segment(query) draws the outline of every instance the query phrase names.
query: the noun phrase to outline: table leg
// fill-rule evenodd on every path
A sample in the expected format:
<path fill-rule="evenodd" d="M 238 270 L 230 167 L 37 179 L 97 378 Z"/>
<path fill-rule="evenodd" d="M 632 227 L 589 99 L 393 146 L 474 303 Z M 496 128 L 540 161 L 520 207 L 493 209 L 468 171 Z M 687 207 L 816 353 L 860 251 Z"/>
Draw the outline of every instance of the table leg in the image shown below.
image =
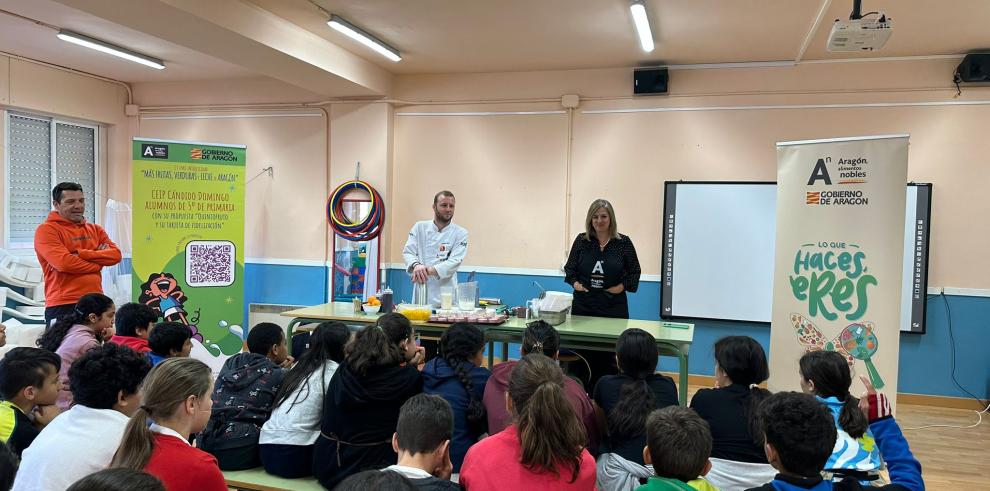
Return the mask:
<path fill-rule="evenodd" d="M 688 392 L 688 355 L 684 353 L 680 346 L 677 346 L 676 351 L 679 361 L 679 383 L 678 385 L 680 406 L 687 406 L 688 404 L 687 396 Z"/>
<path fill-rule="evenodd" d="M 502 362 L 504 362 L 508 361 L 509 357 L 508 353 L 509 349 L 509 344 L 507 341 L 503 341 L 501 347 L 501 358 Z"/>
<path fill-rule="evenodd" d="M 494 341 L 488 341 L 488 367 L 490 371 L 493 368 L 494 362 Z"/>
<path fill-rule="evenodd" d="M 296 325 L 301 324 L 303 319 L 299 318 L 293 318 L 290 322 L 287 327 L 287 333 L 286 338 L 289 342 L 291 346 L 291 341 L 293 334 L 294 329 Z"/>

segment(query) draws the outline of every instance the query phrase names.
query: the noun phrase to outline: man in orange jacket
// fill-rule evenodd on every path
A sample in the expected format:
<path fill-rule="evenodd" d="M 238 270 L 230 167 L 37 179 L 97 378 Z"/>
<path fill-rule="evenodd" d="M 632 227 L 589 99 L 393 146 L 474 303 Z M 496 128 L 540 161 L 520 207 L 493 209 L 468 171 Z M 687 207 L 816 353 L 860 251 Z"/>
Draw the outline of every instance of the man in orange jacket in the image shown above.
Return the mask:
<path fill-rule="evenodd" d="M 85 205 L 83 190 L 79 183 L 64 182 L 55 186 L 52 192 L 54 210 L 35 232 L 35 249 L 44 274 L 46 307 L 45 314 L 46 325 L 51 326 L 57 318 L 74 313 L 76 302 L 85 294 L 97 292 L 102 293 L 101 267 L 115 265 L 121 261 L 120 249 L 109 238 L 105 230 L 99 225 L 86 222 L 84 215 Z"/>

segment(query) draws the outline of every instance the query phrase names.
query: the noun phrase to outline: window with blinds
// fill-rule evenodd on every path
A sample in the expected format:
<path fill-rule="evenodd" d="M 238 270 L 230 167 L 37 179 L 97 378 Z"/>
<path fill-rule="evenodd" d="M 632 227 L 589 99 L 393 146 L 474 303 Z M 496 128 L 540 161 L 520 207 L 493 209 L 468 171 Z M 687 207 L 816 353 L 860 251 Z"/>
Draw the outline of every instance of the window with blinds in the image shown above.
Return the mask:
<path fill-rule="evenodd" d="M 45 220 L 51 208 L 51 190 L 57 182 L 72 181 L 82 185 L 86 202 L 86 220 L 96 221 L 96 181 L 97 129 L 92 127 L 68 123 L 46 118 L 8 112 L 8 157 L 7 178 L 8 186 L 6 216 L 8 248 L 32 248 L 36 227 Z"/>

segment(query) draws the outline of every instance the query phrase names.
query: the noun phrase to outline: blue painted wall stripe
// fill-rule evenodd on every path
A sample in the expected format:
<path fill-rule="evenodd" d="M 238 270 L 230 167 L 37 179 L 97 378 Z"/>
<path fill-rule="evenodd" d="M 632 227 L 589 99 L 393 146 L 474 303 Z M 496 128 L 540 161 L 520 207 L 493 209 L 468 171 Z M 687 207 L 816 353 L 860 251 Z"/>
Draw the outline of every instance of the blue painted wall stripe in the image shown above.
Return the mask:
<path fill-rule="evenodd" d="M 968 397 L 950 380 L 951 356 L 948 320 L 941 296 L 929 299 L 927 335 L 901 334 L 899 373 L 899 392 L 960 397 Z M 990 298 L 946 296 L 951 313 L 956 352 L 956 378 L 963 387 L 980 397 L 987 398 L 990 393 L 990 356 L 985 355 L 990 342 Z M 247 303 L 279 303 L 309 305 L 323 303 L 326 296 L 325 267 L 249 264 L 246 268 L 245 298 Z M 764 324 L 697 320 L 694 340 L 689 361 L 690 374 L 712 375 L 714 367 L 712 348 L 718 338 L 728 335 L 748 335 L 759 341 L 769 353 L 769 328 Z M 561 277 L 477 273 L 481 296 L 494 296 L 511 305 L 521 305 L 528 299 L 538 295 L 539 290 L 532 282 L 536 281 L 549 290 L 569 291 Z M 630 316 L 640 319 L 657 319 L 659 315 L 659 282 L 641 282 L 638 293 L 630 294 Z M 392 269 L 385 272 L 386 282 L 394 289 L 397 301 L 412 299 L 412 288 L 404 271 Z M 676 360 L 663 357 L 659 369 L 676 372 Z M 518 357 L 518 347 L 514 346 L 510 354 Z M 460 272 L 459 279 L 463 282 L 467 275 Z"/>

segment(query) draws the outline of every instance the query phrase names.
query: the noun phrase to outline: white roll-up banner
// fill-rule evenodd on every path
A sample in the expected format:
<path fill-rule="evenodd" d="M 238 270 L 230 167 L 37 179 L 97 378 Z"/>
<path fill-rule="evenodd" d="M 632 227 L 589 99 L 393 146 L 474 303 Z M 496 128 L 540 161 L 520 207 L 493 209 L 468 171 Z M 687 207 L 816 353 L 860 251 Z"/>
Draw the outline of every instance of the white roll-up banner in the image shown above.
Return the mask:
<path fill-rule="evenodd" d="M 837 351 L 845 357 L 853 371 L 852 395 L 859 396 L 863 389 L 858 374 L 865 374 L 877 389 L 881 389 L 893 399 L 896 393 L 904 250 L 905 191 L 908 157 L 908 135 L 878 136 L 778 143 L 777 212 L 769 387 L 772 391 L 799 390 L 798 360 L 805 352 L 816 350 Z"/>

